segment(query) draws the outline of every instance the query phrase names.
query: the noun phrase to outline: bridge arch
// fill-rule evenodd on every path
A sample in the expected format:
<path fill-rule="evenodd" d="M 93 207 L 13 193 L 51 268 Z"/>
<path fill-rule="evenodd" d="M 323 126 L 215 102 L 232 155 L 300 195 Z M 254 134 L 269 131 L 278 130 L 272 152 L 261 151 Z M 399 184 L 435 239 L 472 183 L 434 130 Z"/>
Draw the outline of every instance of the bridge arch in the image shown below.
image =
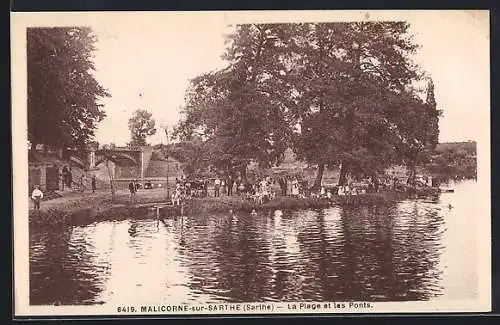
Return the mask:
<path fill-rule="evenodd" d="M 96 152 L 96 158 L 95 165 L 97 166 L 105 161 L 106 156 L 109 156 L 109 160 L 118 165 L 133 165 L 137 166 L 139 164 L 136 158 L 134 157 L 130 154 L 122 152 L 112 152 L 108 154 L 108 152 L 105 156 L 102 152 Z"/>

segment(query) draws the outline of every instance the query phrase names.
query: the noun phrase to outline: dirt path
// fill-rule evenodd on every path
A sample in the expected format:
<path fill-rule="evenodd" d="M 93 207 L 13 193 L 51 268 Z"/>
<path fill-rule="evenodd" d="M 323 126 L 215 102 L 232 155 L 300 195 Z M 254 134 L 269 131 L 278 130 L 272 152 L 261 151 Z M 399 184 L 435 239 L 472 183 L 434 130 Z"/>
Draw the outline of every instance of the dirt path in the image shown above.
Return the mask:
<path fill-rule="evenodd" d="M 90 192 L 60 192 L 58 193 L 64 196 L 41 202 L 40 209 L 42 211 L 46 211 L 50 209 L 67 210 L 86 208 L 105 205 L 111 205 L 111 193 L 107 190 L 101 190 L 94 193 Z M 143 203 L 167 201 L 167 194 L 165 189 L 153 189 L 149 190 L 139 190 L 137 193 L 136 203 Z M 115 203 L 122 204 L 128 204 L 130 200 L 130 195 L 128 190 L 118 190 L 116 193 L 116 199 Z M 30 211 L 34 209 L 34 204 L 32 200 L 30 200 Z"/>

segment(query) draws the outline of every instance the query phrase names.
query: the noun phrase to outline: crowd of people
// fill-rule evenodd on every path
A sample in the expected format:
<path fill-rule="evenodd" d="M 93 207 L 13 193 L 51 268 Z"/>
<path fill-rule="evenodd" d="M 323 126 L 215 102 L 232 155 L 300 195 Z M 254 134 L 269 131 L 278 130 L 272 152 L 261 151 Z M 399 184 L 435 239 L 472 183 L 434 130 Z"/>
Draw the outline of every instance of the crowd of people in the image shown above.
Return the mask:
<path fill-rule="evenodd" d="M 175 186 L 170 198 L 173 205 L 179 205 L 187 198 L 212 196 L 214 197 L 238 195 L 257 204 L 262 204 L 274 199 L 276 195 L 273 185 L 278 184 L 282 196 L 289 196 L 297 198 L 321 198 L 332 199 L 334 195 L 351 197 L 368 193 L 391 190 L 404 192 L 409 188 L 416 189 L 426 187 L 435 186 L 433 178 L 429 176 L 410 174 L 406 179 L 392 174 L 387 174 L 376 177 L 368 177 L 360 179 L 354 179 L 348 178 L 345 185 L 327 187 L 321 186 L 319 190 L 313 190 L 308 186 L 308 182 L 297 175 L 276 175 L 272 177 L 268 175 L 255 178 L 253 182 L 243 181 L 241 177 L 235 177 L 231 175 L 224 177 L 218 175 L 213 178 L 197 178 L 181 176 L 175 179 Z M 73 179 L 73 173 L 71 167 L 64 166 L 61 174 L 63 187 L 83 192 L 85 188 L 85 181 L 83 173 L 77 183 Z M 135 202 L 138 189 L 143 188 L 154 188 L 150 181 L 145 182 L 143 187 L 138 180 L 132 180 L 128 185 L 131 202 Z M 43 193 L 37 184 L 31 195 L 36 210 L 40 210 L 40 202 L 43 198 Z M 94 174 L 91 178 L 91 186 L 92 192 L 96 192 L 96 178 Z M 213 188 L 213 192 L 208 190 Z"/>
<path fill-rule="evenodd" d="M 86 190 L 87 183 L 87 179 L 83 173 L 80 174 L 76 181 L 74 181 L 72 168 L 67 166 L 63 166 L 61 174 L 62 180 L 62 190 L 67 189 L 82 192 Z M 90 183 L 92 192 L 95 193 L 97 187 L 96 180 L 96 176 L 92 175 L 90 179 Z"/>
<path fill-rule="evenodd" d="M 268 175 L 256 178 L 253 182 L 249 181 L 245 181 L 240 177 L 235 177 L 231 175 L 224 177 L 218 175 L 213 178 L 197 179 L 187 178 L 184 176 L 175 180 L 175 189 L 171 196 L 172 205 L 178 204 L 185 199 L 193 197 L 204 197 L 211 196 L 216 197 L 236 195 L 252 201 L 258 204 L 262 204 L 274 199 L 276 195 L 273 185 L 278 184 L 283 196 L 290 195 L 296 197 L 307 197 L 307 181 L 301 180 L 297 177 L 279 176 L 274 178 Z"/>

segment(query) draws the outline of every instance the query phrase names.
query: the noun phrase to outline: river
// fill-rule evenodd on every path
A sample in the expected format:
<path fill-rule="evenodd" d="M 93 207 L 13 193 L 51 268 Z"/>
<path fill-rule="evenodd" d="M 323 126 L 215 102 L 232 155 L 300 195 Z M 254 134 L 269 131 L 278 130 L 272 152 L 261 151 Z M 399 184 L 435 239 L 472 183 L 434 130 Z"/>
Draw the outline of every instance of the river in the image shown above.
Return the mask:
<path fill-rule="evenodd" d="M 59 304 L 63 305 L 112 304 L 159 304 L 176 303 L 294 301 L 415 301 L 445 299 L 475 299 L 478 288 L 476 233 L 477 227 L 473 213 L 478 184 L 472 180 L 449 184 L 456 192 L 441 194 L 438 199 L 405 200 L 388 206 L 354 207 L 333 207 L 326 209 L 252 215 L 240 213 L 235 215 L 225 214 L 169 219 L 159 222 L 154 219 L 98 222 L 90 225 L 62 229 L 58 232 L 42 230 L 30 231 L 30 305 Z"/>

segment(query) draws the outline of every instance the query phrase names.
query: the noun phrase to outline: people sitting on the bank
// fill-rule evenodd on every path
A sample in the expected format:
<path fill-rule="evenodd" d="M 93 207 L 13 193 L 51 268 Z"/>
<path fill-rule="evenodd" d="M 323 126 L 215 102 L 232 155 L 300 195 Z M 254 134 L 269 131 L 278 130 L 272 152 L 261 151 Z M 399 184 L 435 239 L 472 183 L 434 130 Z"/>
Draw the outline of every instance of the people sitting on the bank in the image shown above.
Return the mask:
<path fill-rule="evenodd" d="M 190 182 L 190 187 L 191 195 L 195 197 L 205 197 L 207 196 L 206 187 L 207 181 L 201 179 L 197 179 L 192 182 Z"/>
<path fill-rule="evenodd" d="M 31 197 L 34 202 L 34 209 L 36 210 L 40 210 L 40 203 L 43 198 L 43 193 L 40 189 L 39 185 L 35 185 L 31 195 Z"/>
<path fill-rule="evenodd" d="M 263 204 L 264 202 L 264 198 L 262 194 L 263 193 L 257 192 L 256 194 L 252 195 L 249 196 L 253 199 L 253 200 L 255 204 Z"/>

